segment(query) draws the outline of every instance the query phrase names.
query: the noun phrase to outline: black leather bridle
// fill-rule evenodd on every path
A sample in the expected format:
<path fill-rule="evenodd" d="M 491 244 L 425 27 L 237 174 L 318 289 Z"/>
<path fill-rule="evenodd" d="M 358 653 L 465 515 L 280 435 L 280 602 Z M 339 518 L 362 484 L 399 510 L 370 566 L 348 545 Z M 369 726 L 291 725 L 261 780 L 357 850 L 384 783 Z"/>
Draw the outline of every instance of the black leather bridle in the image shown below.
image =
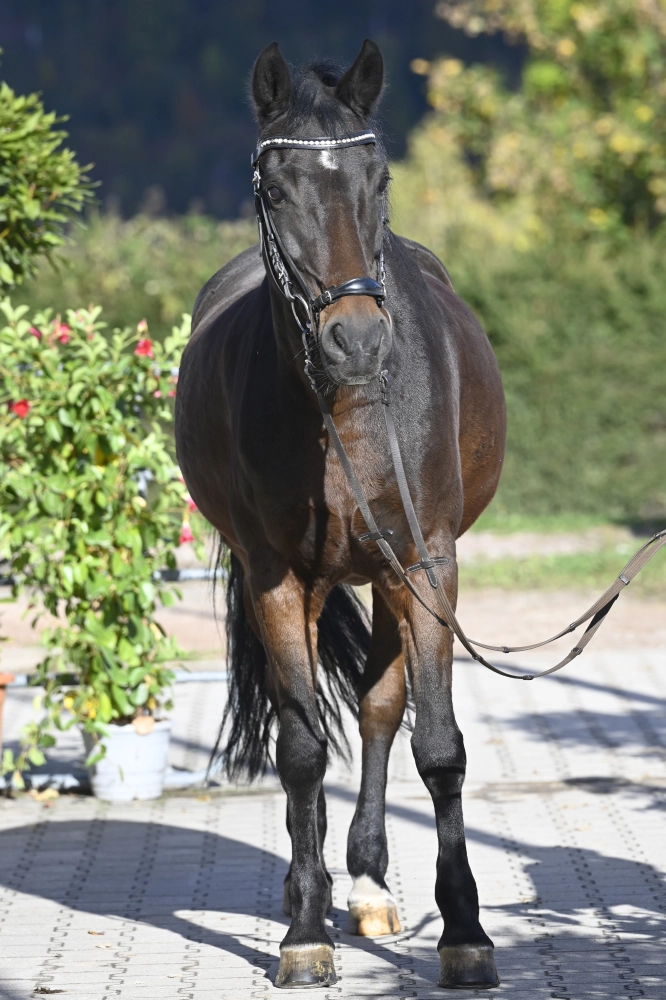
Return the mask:
<path fill-rule="evenodd" d="M 390 374 L 385 370 L 379 374 L 380 390 L 391 455 L 403 508 L 419 559 L 414 565 L 404 569 L 388 540 L 394 533 L 389 529 L 379 530 L 362 487 L 339 436 L 327 401 L 317 385 L 312 361 L 321 310 L 334 301 L 348 295 L 371 295 L 381 307 L 386 298 L 383 243 L 379 260 L 379 282 L 367 277 L 350 279 L 338 286 L 331 286 L 315 298 L 283 244 L 273 224 L 271 210 L 262 187 L 259 166 L 260 157 L 270 148 L 286 148 L 322 151 L 377 143 L 375 134 L 368 130 L 343 137 L 296 138 L 292 137 L 270 137 L 260 142 L 252 155 L 253 182 L 261 251 L 268 274 L 291 305 L 294 318 L 301 332 L 305 354 L 305 372 L 316 395 L 324 422 L 368 531 L 358 540 L 374 541 L 398 577 L 430 615 L 453 632 L 473 659 L 495 673 L 511 679 L 531 680 L 556 672 L 582 653 L 599 628 L 621 592 L 662 546 L 666 545 L 666 530 L 657 533 L 635 553 L 604 594 L 579 618 L 556 635 L 542 642 L 520 647 L 494 646 L 468 639 L 458 621 L 443 586 L 439 585 L 435 566 L 449 561 L 447 557 L 433 558 L 428 553 L 409 490 L 390 404 Z M 590 622 L 578 644 L 555 666 L 534 674 L 516 674 L 505 671 L 485 660 L 475 647 L 505 653 L 529 651 L 547 645 L 573 631 L 586 622 Z M 427 603 L 407 575 L 420 570 L 424 571 L 439 606 L 440 614 Z M 382 225 L 386 224 L 384 198 L 382 204 Z"/>
<path fill-rule="evenodd" d="M 260 240 L 260 250 L 268 273 L 290 304 L 295 319 L 301 331 L 306 357 L 306 372 L 312 381 L 312 352 L 315 346 L 320 314 L 323 309 L 342 297 L 360 295 L 373 297 L 381 308 L 386 298 L 386 282 L 384 264 L 383 240 L 379 256 L 378 281 L 368 277 L 352 278 L 339 285 L 329 287 L 317 296 L 313 296 L 305 280 L 284 245 L 273 223 L 272 210 L 263 187 L 259 164 L 261 156 L 271 149 L 292 149 L 318 151 L 347 148 L 353 146 L 377 144 L 375 132 L 365 130 L 348 136 L 335 137 L 298 138 L 277 136 L 267 138 L 259 142 L 251 158 L 255 204 Z M 387 222 L 384 197 L 382 203 L 382 226 Z"/>

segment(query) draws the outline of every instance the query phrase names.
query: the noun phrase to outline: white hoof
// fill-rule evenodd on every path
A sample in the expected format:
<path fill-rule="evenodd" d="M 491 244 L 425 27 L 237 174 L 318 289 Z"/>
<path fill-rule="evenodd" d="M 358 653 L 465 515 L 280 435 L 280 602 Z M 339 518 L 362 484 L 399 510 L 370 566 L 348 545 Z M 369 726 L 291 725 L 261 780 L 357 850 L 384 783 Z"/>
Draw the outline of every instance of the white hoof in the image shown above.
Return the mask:
<path fill-rule="evenodd" d="M 369 876 L 364 875 L 355 879 L 348 900 L 348 929 L 351 934 L 373 937 L 397 934 L 402 930 L 398 916 L 396 902 L 389 890 L 380 886 Z"/>

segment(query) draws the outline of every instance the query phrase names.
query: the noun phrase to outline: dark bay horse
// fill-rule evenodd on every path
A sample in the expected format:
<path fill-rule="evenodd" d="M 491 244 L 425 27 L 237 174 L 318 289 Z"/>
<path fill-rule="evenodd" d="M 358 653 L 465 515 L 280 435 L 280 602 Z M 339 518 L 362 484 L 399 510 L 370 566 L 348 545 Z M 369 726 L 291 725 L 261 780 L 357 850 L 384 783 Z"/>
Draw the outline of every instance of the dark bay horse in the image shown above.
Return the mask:
<path fill-rule="evenodd" d="M 350 931 L 374 936 L 399 931 L 395 902 L 385 881 L 388 862 L 384 810 L 388 756 L 405 709 L 407 673 L 416 710 L 411 741 L 417 768 L 433 799 L 439 844 L 435 894 L 445 925 L 439 944 L 441 986 L 455 988 L 497 985 L 492 943 L 481 926 L 476 885 L 467 860 L 461 800 L 467 758 L 452 707 L 452 633 L 427 613 L 414 592 L 427 590 L 422 573 L 414 572 L 412 591 L 396 575 L 367 529 L 313 389 L 321 393 L 374 516 L 404 568 L 420 561 L 401 500 L 382 415 L 380 373 L 390 372 L 392 406 L 409 489 L 428 550 L 437 558 L 437 580 L 454 606 L 457 593 L 456 539 L 474 522 L 496 492 L 504 451 L 505 409 L 499 373 L 489 342 L 471 312 L 455 294 L 443 265 L 425 248 L 392 234 L 384 214 L 389 170 L 371 118 L 384 84 L 380 49 L 367 40 L 354 64 L 345 73 L 319 63 L 293 76 L 274 43 L 258 57 L 251 83 L 261 142 L 255 157 L 255 192 L 263 223 L 262 255 L 255 246 L 230 262 L 202 290 L 194 310 L 192 337 L 183 355 L 177 400 L 178 460 L 193 499 L 231 552 L 228 606 L 230 693 L 224 754 L 229 770 L 256 774 L 265 763 L 273 719 L 279 725 L 274 758 L 286 795 L 292 857 L 284 904 L 292 919 L 282 946 L 276 986 L 325 986 L 334 982 L 333 945 L 325 926 L 331 885 L 322 855 L 327 820 L 322 786 L 329 748 L 341 744 L 341 705 L 357 711 L 362 741 L 362 783 L 348 843 Z M 371 633 L 350 585 L 372 584 Z M 303 305 L 314 319 L 307 372 L 303 368 Z M 301 299 L 289 299 L 298 278 Z"/>

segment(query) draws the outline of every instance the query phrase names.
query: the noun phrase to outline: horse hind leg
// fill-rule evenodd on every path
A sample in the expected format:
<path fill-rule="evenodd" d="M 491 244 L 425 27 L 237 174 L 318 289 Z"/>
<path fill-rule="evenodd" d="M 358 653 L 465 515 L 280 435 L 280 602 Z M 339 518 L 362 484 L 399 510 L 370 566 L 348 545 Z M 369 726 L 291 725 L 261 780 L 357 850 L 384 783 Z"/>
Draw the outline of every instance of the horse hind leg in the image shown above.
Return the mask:
<path fill-rule="evenodd" d="M 373 591 L 373 620 L 372 643 L 364 675 L 360 703 L 360 731 L 363 743 L 361 788 L 353 821 L 349 832 L 347 856 L 348 869 L 353 878 L 353 885 L 348 901 L 348 929 L 351 934 L 374 937 L 398 933 L 401 929 L 395 900 L 386 883 L 385 876 L 388 865 L 388 852 L 385 825 L 385 794 L 389 754 L 396 733 L 402 720 L 405 704 L 404 664 L 397 621 L 377 591 Z"/>
<path fill-rule="evenodd" d="M 320 849 L 323 858 L 323 851 L 327 828 L 326 802 L 323 786 L 319 792 L 317 803 L 317 825 Z M 292 912 L 290 895 L 291 873 L 291 864 L 284 881 L 282 910 L 285 915 L 290 916 Z M 329 886 L 329 898 L 328 907 L 326 912 L 330 913 L 333 907 L 332 891 L 333 881 L 324 863 L 324 869 Z M 288 832 L 291 834 L 288 808 L 286 824 Z"/>

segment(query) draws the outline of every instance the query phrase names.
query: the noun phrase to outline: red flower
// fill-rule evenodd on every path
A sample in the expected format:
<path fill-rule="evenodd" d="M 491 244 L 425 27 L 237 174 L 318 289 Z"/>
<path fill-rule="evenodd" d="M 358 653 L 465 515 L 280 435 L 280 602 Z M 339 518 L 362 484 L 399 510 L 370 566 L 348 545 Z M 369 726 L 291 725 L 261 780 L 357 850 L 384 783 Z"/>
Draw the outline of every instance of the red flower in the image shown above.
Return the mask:
<path fill-rule="evenodd" d="M 137 325 L 137 332 L 141 334 L 142 333 L 146 333 L 148 330 L 148 325 L 146 320 L 144 317 Z"/>
<path fill-rule="evenodd" d="M 64 345 L 68 343 L 71 338 L 71 328 L 66 324 L 62 323 L 57 326 L 56 330 L 57 338 L 60 343 Z"/>
<path fill-rule="evenodd" d="M 162 397 L 162 393 L 161 390 L 156 390 L 155 392 L 154 390 L 153 396 L 156 398 L 160 398 Z"/>
<path fill-rule="evenodd" d="M 189 494 L 186 494 L 185 501 L 188 507 L 190 512 L 193 512 L 197 510 L 197 506 Z"/>
<path fill-rule="evenodd" d="M 10 411 L 14 413 L 22 419 L 26 417 L 31 407 L 30 401 L 24 399 L 10 405 Z"/>
<path fill-rule="evenodd" d="M 187 521 L 183 521 L 181 532 L 179 539 L 179 543 L 180 545 L 194 541 L 194 536 L 192 532 L 189 524 Z"/>
<path fill-rule="evenodd" d="M 31 326 L 28 332 L 39 340 L 43 339 L 42 338 L 42 334 L 41 331 L 37 328 L 33 326 Z"/>
<path fill-rule="evenodd" d="M 141 338 L 139 341 L 135 350 L 135 355 L 144 356 L 150 358 L 154 358 L 153 347 L 153 343 L 151 339 L 147 338 Z"/>
<path fill-rule="evenodd" d="M 176 393 L 176 392 L 175 388 L 174 390 L 170 390 L 167 395 L 169 397 L 175 397 Z"/>

